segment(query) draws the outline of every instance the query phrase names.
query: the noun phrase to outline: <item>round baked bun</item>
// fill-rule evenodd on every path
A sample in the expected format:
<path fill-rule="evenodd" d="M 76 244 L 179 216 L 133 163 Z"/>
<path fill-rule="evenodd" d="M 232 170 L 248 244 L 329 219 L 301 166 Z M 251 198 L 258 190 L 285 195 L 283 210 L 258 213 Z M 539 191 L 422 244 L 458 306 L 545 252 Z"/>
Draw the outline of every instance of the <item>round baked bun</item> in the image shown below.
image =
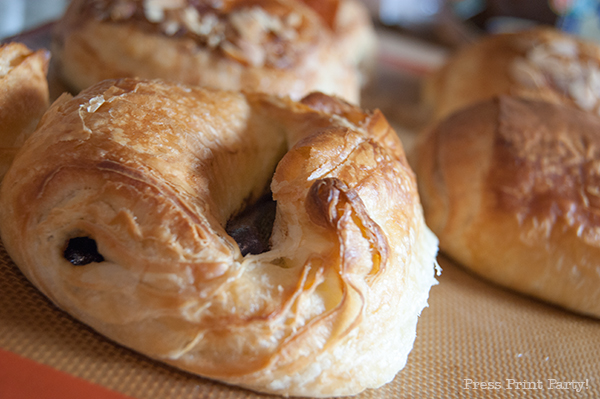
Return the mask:
<path fill-rule="evenodd" d="M 462 49 L 452 56 L 445 65 L 430 78 L 425 85 L 424 100 L 432 108 L 436 118 L 442 118 L 455 111 L 480 101 L 500 95 L 513 95 L 533 99 L 568 105 L 596 114 L 600 114 L 600 47 L 595 43 L 585 41 L 550 28 L 538 28 L 521 32 L 492 35 Z"/>
<path fill-rule="evenodd" d="M 600 118 L 568 106 L 503 96 L 457 112 L 427 132 L 417 146 L 416 170 L 427 223 L 440 239 L 440 249 L 476 273 L 501 285 L 587 315 L 600 318 Z"/>
<path fill-rule="evenodd" d="M 415 338 L 417 320 L 433 283 L 437 240 L 425 225 L 414 178 L 398 138 L 380 112 L 369 113 L 322 94 L 313 94 L 300 103 L 261 94 L 237 94 L 154 81 L 131 80 L 105 81 L 72 98 L 65 94 L 50 108 L 6 175 L 0 194 L 0 231 L 7 251 L 26 276 L 58 306 L 111 339 L 151 357 L 199 375 L 263 392 L 297 396 L 347 396 L 389 382 L 404 365 Z M 255 238 L 230 226 L 265 194 L 273 204 L 274 219 L 264 250 L 239 250 Z M 259 210 L 258 224 L 270 217 Z"/>
<path fill-rule="evenodd" d="M 126 77 L 157 78 L 221 89 L 256 91 L 283 96 L 288 95 L 297 100 L 311 92 L 318 91 L 338 96 L 354 103 L 359 103 L 361 74 L 359 68 L 366 58 L 372 58 L 375 39 L 374 31 L 367 9 L 355 0 L 327 0 L 322 2 L 294 0 L 232 0 L 220 1 L 198 0 L 74 0 L 57 26 L 54 37 L 53 50 L 63 80 L 76 92 L 105 79 Z"/>
<path fill-rule="evenodd" d="M 46 77 L 50 52 L 43 50 L 33 51 L 21 43 L 14 42 L 0 46 L 0 181 L 6 172 L 19 148 L 30 134 L 34 131 L 37 124 L 43 114 L 49 106 L 49 92 Z"/>

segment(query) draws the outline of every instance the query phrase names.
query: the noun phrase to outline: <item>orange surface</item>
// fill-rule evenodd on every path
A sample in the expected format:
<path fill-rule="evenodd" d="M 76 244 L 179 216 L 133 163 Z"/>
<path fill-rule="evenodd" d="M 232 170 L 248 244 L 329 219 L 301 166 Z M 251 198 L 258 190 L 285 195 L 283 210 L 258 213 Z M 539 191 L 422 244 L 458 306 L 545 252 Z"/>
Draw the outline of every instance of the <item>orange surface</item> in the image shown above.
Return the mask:
<path fill-rule="evenodd" d="M 78 399 L 84 398 L 89 399 L 124 399 L 128 397 L 60 371 L 25 358 L 10 352 L 0 349 L 0 399 Z"/>

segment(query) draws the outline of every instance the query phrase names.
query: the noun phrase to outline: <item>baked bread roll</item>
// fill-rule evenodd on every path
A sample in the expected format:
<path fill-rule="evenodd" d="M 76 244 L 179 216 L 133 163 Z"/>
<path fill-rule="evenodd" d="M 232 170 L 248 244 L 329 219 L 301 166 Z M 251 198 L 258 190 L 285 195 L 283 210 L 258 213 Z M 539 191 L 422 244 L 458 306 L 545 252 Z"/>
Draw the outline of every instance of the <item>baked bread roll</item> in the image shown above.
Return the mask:
<path fill-rule="evenodd" d="M 586 315 L 600 317 L 600 155 L 600 120 L 596 116 L 565 105 L 502 96 L 456 112 L 423 135 L 417 147 L 416 171 L 427 223 L 439 237 L 441 250 L 481 276 L 504 286 Z"/>
<path fill-rule="evenodd" d="M 569 105 L 596 114 L 600 114 L 600 49 L 597 44 L 580 39 L 550 28 L 538 28 L 522 32 L 502 34 L 489 36 L 459 51 L 436 73 L 426 82 L 424 100 L 432 108 L 436 118 L 441 118 L 472 104 L 499 95 L 512 95 L 555 103 Z"/>
<path fill-rule="evenodd" d="M 76 92 L 104 79 L 125 77 L 158 78 L 228 90 L 244 90 L 291 96 L 296 101 L 313 90 L 339 96 L 354 103 L 358 103 L 360 91 L 359 64 L 373 53 L 374 32 L 367 9 L 355 0 L 329 0 L 320 2 L 295 0 L 229 0 L 225 1 L 159 0 L 74 0 L 57 26 L 54 38 L 53 54 L 58 62 L 61 76 Z"/>
<path fill-rule="evenodd" d="M 14 42 L 0 46 L 0 181 L 4 175 L 16 153 L 28 135 L 34 131 L 39 120 L 49 105 L 49 99 L 48 84 L 46 78 L 49 57 L 49 53 L 45 50 L 32 51 L 23 44 Z"/>
<path fill-rule="evenodd" d="M 152 81 L 127 79 L 101 82 L 74 98 L 64 94 L 48 111 L 7 174 L 0 194 L 0 230 L 6 249 L 23 273 L 55 304 L 114 341 L 192 373 L 263 392 L 299 396 L 332 396 L 353 394 L 389 382 L 404 365 L 415 338 L 416 323 L 433 283 L 437 238 L 426 228 L 412 172 L 406 161 L 400 141 L 379 111 L 371 114 L 322 94 L 310 95 L 302 104 L 261 94 L 238 94 Z M 274 222 L 267 249 L 243 254 L 227 229 L 232 219 L 264 194 L 276 201 Z"/>

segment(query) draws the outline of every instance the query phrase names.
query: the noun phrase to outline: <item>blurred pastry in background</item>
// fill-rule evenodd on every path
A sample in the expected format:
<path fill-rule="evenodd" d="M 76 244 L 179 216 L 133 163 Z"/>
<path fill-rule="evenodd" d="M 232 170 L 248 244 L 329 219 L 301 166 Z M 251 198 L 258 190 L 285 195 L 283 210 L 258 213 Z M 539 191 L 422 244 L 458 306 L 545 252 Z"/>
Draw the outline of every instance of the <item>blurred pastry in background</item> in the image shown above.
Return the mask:
<path fill-rule="evenodd" d="M 0 46 L 0 179 L 5 175 L 16 153 L 26 139 L 35 129 L 39 120 L 49 105 L 48 84 L 46 78 L 49 59 L 49 52 L 44 50 L 32 51 L 26 46 L 20 43 L 13 42 Z"/>
<path fill-rule="evenodd" d="M 442 118 L 462 108 L 497 95 L 512 95 L 572 106 L 591 113 L 600 114 L 600 48 L 596 43 L 586 41 L 551 28 L 536 28 L 521 32 L 500 34 L 488 36 L 456 52 L 443 67 L 432 76 L 424 86 L 424 102 L 432 109 L 435 118 Z"/>
<path fill-rule="evenodd" d="M 369 11 L 361 0 L 301 0 L 307 5 L 317 12 L 326 24 L 334 33 L 335 40 L 345 59 L 352 65 L 358 67 L 361 85 L 365 84 L 369 79 L 375 67 L 377 47 L 377 40 L 371 15 Z"/>
<path fill-rule="evenodd" d="M 322 1 L 302 0 L 230 0 L 222 2 L 181 0 L 73 0 L 58 25 L 54 35 L 53 50 L 62 78 L 75 91 L 79 91 L 101 80 L 120 77 L 160 78 L 183 83 L 232 90 L 259 91 L 299 99 L 313 90 L 335 95 L 354 103 L 359 103 L 361 75 L 358 65 L 365 65 L 373 55 L 375 36 L 368 10 L 355 0 Z"/>
<path fill-rule="evenodd" d="M 457 111 L 423 133 L 417 146 L 415 168 L 427 223 L 440 240 L 440 249 L 469 269 L 491 281 L 582 314 L 600 317 L 600 117 L 570 105 L 506 96 L 500 96 Z"/>

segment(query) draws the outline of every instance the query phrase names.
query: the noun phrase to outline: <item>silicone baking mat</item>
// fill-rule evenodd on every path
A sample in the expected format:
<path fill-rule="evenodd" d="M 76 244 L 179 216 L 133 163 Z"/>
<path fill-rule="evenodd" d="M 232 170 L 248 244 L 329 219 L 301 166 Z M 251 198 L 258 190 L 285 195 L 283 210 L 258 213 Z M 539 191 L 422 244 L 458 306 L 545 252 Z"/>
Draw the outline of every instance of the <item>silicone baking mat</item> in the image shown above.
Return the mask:
<path fill-rule="evenodd" d="M 407 365 L 391 383 L 379 389 L 366 391 L 358 397 L 365 399 L 398 398 L 526 397 L 531 398 L 600 398 L 600 361 L 598 356 L 600 345 L 600 323 L 595 320 L 578 316 L 490 285 L 466 273 L 441 256 L 440 263 L 444 270 L 437 286 L 432 289 L 428 307 L 423 312 L 418 325 L 417 338 Z M 163 398 L 182 399 L 202 398 L 219 399 L 259 398 L 263 396 L 244 390 L 230 387 L 185 373 L 146 358 L 107 340 L 56 308 L 26 280 L 0 247 L 0 347 L 65 372 L 139 399 Z M 500 388 L 491 390 L 475 389 L 475 382 L 493 382 Z M 558 389 L 558 382 L 584 382 L 579 393 L 574 383 L 567 389 Z"/>
<path fill-rule="evenodd" d="M 369 390 L 357 397 L 367 399 L 406 398 L 600 398 L 600 321 L 580 316 L 494 286 L 466 272 L 442 255 L 439 260 L 443 271 L 438 284 L 432 289 L 428 307 L 424 310 L 419 322 L 416 341 L 406 366 L 391 383 L 379 389 Z M 153 361 L 109 341 L 56 308 L 26 280 L 0 245 L 0 348 L 9 351 L 68 374 L 135 398 L 194 399 L 198 398 L 233 399 L 269 397 L 197 377 Z M 417 123 L 418 114 L 411 100 L 417 95 L 422 58 L 407 64 L 404 51 L 407 47 L 384 46 L 376 78 L 368 93 L 369 104 L 381 107 L 387 114 L 399 119 L 391 122 L 401 123 L 400 134 L 408 147 L 413 137 L 410 132 L 412 122 Z M 19 37 L 33 48 L 48 45 L 49 26 Z M 11 399 L 6 391 L 0 384 L 0 399 Z M 407 53 L 420 57 L 417 45 Z M 59 83 L 50 81 L 54 91 L 61 89 Z M 51 391 L 45 397 L 53 397 Z"/>

